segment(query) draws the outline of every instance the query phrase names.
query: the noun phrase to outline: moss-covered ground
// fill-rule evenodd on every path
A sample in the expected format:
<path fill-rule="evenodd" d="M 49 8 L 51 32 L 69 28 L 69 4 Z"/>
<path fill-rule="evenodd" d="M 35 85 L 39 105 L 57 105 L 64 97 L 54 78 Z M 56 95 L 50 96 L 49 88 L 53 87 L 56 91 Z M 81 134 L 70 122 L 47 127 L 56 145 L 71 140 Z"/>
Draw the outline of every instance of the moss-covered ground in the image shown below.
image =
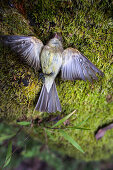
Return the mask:
<path fill-rule="evenodd" d="M 20 120 L 41 120 L 42 124 L 43 125 L 37 126 L 37 133 L 32 129 L 29 133 L 44 142 L 45 142 L 45 134 L 42 128 L 55 122 L 49 121 L 54 117 L 60 116 L 61 117 L 65 116 L 75 110 L 77 111 L 69 120 L 71 126 L 74 126 L 89 117 L 89 119 L 85 122 L 83 126 L 91 129 L 90 131 L 80 130 L 67 130 L 67 132 L 74 140 L 78 142 L 85 152 L 85 154 L 83 154 L 78 151 L 69 143 L 62 138 L 57 130 L 51 131 L 53 138 L 48 137 L 48 145 L 53 148 L 63 153 L 78 159 L 87 160 L 97 160 L 109 158 L 113 153 L 113 129 L 109 130 L 102 139 L 96 141 L 95 134 L 98 128 L 110 123 L 113 121 L 113 69 L 112 46 L 112 30 L 113 26 L 112 19 L 112 2 L 108 0 L 104 1 L 94 0 L 96 1 L 76 1 L 76 3 L 73 1 L 51 1 L 47 0 L 35 1 L 24 1 L 13 1 L 7 5 L 7 3 L 1 3 L 0 12 L 0 34 L 34 35 L 43 41 L 44 45 L 52 37 L 55 32 L 59 32 L 62 36 L 64 48 L 70 47 L 77 48 L 101 70 L 104 72 L 105 76 L 98 81 L 93 83 L 81 81 L 63 81 L 60 79 L 60 75 L 56 78 L 56 82 L 58 93 L 62 108 L 62 112 L 60 114 L 59 112 L 50 114 L 46 113 L 41 113 L 33 110 L 37 101 L 41 87 L 42 82 L 38 78 L 39 73 L 37 73 L 31 68 L 22 62 L 16 54 L 12 54 L 9 49 L 5 48 L 0 44 L 0 61 L 1 65 L 0 74 L 1 85 L 0 90 L 1 97 L 0 118 L 7 123 L 16 124 L 16 121 Z"/>

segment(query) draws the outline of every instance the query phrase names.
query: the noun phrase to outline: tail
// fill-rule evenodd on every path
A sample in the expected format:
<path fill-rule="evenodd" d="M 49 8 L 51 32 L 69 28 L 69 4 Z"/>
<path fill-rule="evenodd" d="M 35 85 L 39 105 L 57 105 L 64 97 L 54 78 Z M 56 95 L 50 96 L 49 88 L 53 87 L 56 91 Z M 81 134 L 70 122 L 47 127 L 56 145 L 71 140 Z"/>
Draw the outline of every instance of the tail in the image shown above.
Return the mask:
<path fill-rule="evenodd" d="M 58 96 L 56 86 L 54 81 L 50 90 L 48 94 L 46 87 L 45 88 L 45 84 L 44 83 L 38 100 L 38 101 L 36 105 L 35 109 L 40 111 L 42 112 L 46 112 L 50 113 L 58 111 L 62 112 L 61 111 L 61 107 L 60 102 Z"/>

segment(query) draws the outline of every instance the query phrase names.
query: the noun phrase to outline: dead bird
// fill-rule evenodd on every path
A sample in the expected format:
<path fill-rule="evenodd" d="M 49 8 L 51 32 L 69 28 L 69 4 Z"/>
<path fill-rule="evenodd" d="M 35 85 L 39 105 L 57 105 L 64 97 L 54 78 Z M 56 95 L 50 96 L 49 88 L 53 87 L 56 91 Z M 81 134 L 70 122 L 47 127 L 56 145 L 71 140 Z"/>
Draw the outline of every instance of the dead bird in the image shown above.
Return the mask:
<path fill-rule="evenodd" d="M 105 74 L 101 71 L 90 61 L 82 54 L 76 49 L 70 47 L 64 50 L 63 47 L 60 37 L 56 34 L 54 38 L 50 39 L 45 47 L 41 40 L 37 39 L 36 37 L 30 36 L 7 35 L 0 36 L 0 42 L 8 46 L 16 53 L 22 57 L 29 65 L 37 70 L 41 67 L 44 77 L 44 83 L 37 103 L 35 109 L 40 111 L 43 112 L 47 112 L 49 113 L 59 111 L 61 112 L 61 107 L 56 88 L 55 79 L 59 72 L 60 70 L 61 72 L 61 78 L 64 80 L 84 80 L 84 81 L 88 80 L 92 83 L 92 79 L 97 80 L 98 80 L 97 73 L 101 76 Z"/>

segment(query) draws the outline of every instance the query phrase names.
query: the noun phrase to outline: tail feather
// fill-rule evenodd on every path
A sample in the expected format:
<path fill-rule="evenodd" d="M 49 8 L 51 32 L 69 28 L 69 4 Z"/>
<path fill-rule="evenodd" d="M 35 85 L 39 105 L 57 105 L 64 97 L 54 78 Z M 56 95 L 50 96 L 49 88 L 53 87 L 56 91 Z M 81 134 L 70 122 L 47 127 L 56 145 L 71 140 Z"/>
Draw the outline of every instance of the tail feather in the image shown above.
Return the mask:
<path fill-rule="evenodd" d="M 38 101 L 36 106 L 35 109 L 40 111 L 43 112 L 48 112 L 50 113 L 58 111 L 62 112 L 61 111 L 61 107 L 57 92 L 55 82 L 53 82 L 52 86 L 48 94 L 46 87 L 45 88 L 45 84 L 43 85 Z"/>

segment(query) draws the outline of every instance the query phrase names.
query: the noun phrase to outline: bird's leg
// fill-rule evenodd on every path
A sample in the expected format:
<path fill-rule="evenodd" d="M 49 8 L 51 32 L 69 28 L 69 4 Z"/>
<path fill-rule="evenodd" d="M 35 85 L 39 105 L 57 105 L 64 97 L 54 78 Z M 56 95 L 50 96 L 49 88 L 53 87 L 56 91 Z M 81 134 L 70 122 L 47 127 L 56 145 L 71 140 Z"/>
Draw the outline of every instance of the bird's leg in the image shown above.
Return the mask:
<path fill-rule="evenodd" d="M 39 81 L 41 79 L 44 84 L 45 80 L 44 73 L 39 73 Z"/>
<path fill-rule="evenodd" d="M 44 73 L 45 76 L 51 76 L 55 73 L 52 72 L 51 73 L 47 74 L 49 73 Z"/>
<path fill-rule="evenodd" d="M 55 73 L 52 72 L 48 74 L 46 73 L 39 73 L 39 81 L 41 79 L 43 82 L 44 84 L 45 80 L 45 76 L 51 76 Z"/>

